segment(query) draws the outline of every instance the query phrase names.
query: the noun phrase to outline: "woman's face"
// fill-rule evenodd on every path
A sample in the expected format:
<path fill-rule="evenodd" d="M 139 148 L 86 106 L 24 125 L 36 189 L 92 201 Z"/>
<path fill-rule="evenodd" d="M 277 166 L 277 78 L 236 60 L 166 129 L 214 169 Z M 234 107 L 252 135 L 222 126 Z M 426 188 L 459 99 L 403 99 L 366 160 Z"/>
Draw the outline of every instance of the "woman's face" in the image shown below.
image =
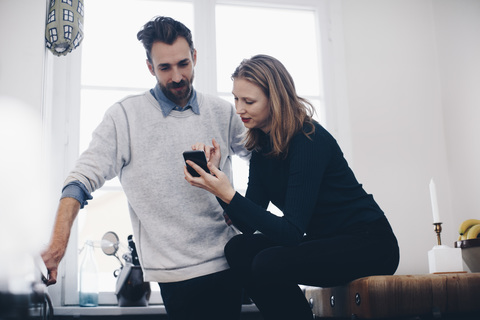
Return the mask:
<path fill-rule="evenodd" d="M 268 104 L 269 100 L 260 87 L 243 78 L 233 78 L 233 93 L 235 101 L 236 112 L 241 118 L 246 128 L 250 129 L 257 128 L 266 133 L 270 132 L 270 112 Z"/>

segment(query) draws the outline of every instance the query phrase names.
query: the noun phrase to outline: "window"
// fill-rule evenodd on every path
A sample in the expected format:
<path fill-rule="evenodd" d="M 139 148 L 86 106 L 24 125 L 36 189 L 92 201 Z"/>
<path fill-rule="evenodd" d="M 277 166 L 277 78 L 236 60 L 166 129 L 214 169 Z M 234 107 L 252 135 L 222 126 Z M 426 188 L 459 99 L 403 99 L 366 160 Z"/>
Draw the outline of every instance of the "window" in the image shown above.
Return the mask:
<path fill-rule="evenodd" d="M 55 10 L 53 10 L 49 13 L 47 21 L 47 24 L 52 22 L 56 20 Z"/>
<path fill-rule="evenodd" d="M 74 18 L 73 12 L 69 10 L 65 9 L 63 11 L 63 20 L 66 21 L 73 22 Z"/>
<path fill-rule="evenodd" d="M 73 29 L 74 28 L 68 25 L 65 25 L 64 28 L 64 38 L 70 40 L 71 40 Z"/>
<path fill-rule="evenodd" d="M 308 7 L 296 5 L 296 1 L 278 0 L 279 4 L 272 2 L 222 1 L 218 3 L 211 2 L 148 0 L 85 0 L 85 36 L 81 50 L 81 73 L 79 130 L 69 139 L 78 139 L 79 150 L 70 151 L 78 154 L 87 148 L 92 132 L 101 120 L 106 109 L 124 96 L 150 90 L 155 84 L 155 79 L 146 68 L 144 48 L 135 36 L 144 23 L 156 15 L 170 16 L 181 21 L 192 30 L 196 47 L 199 52 L 194 86 L 201 91 L 219 95 L 233 103 L 231 92 L 232 83 L 230 75 L 241 60 L 259 53 L 270 54 L 283 62 L 294 77 L 298 93 L 312 102 L 317 109 L 317 119 L 323 122 L 323 101 L 321 67 L 318 1 L 314 0 L 302 2 L 312 4 Z M 99 242 L 104 232 L 113 231 L 118 234 L 122 243 L 119 253 L 120 258 L 126 248 L 127 236 L 132 233 L 126 200 L 118 180 L 114 179 L 93 194 L 94 199 L 81 212 L 77 220 L 78 232 L 75 248 L 80 249 L 87 238 Z M 113 294 L 116 280 L 112 272 L 120 266 L 116 258 L 104 255 L 98 248 L 96 252 L 102 274 L 100 303 L 116 303 Z M 236 188 L 241 192 L 245 190 L 248 176 L 248 165 L 241 160 L 234 158 L 235 171 L 234 176 Z M 78 294 L 73 290 L 65 290 L 65 304 L 78 304 Z M 76 273 L 70 272 L 65 274 L 66 282 L 72 285 L 76 284 Z M 74 262 L 77 258 L 78 250 L 71 250 L 66 257 Z M 158 302 L 159 295 L 153 292 L 151 302 Z M 158 286 L 152 283 L 152 290 L 158 290 Z"/>
<path fill-rule="evenodd" d="M 82 16 L 84 16 L 84 7 L 83 3 L 79 1 L 78 3 L 77 12 Z"/>
<path fill-rule="evenodd" d="M 57 29 L 56 28 L 52 28 L 50 29 L 49 30 L 50 38 L 50 42 L 52 43 L 57 41 L 58 39 Z"/>

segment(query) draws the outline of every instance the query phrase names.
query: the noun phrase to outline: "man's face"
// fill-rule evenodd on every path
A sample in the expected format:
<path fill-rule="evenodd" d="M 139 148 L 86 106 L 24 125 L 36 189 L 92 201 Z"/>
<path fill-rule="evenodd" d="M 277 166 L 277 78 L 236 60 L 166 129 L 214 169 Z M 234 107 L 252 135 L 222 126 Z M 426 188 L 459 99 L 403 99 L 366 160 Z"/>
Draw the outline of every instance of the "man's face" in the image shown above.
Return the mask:
<path fill-rule="evenodd" d="M 192 84 L 194 76 L 194 67 L 196 63 L 196 50 L 192 55 L 188 43 L 183 37 L 179 37 L 174 43 L 170 45 L 162 42 L 155 42 L 152 47 L 151 54 L 152 63 L 147 60 L 147 64 L 150 71 L 156 78 L 162 91 L 166 97 L 179 106 L 184 107 L 191 95 L 193 90 Z"/>

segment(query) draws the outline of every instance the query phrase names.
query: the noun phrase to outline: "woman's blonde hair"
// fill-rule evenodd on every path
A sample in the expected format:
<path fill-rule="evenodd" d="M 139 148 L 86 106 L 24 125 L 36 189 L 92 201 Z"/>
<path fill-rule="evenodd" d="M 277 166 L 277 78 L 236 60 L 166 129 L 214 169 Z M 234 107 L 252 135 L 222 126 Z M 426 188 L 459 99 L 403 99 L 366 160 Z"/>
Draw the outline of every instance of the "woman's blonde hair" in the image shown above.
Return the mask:
<path fill-rule="evenodd" d="M 291 138 L 298 132 L 303 129 L 305 123 L 310 127 L 308 131 L 303 133 L 307 136 L 313 133 L 315 129 L 312 120 L 314 108 L 309 101 L 297 95 L 293 79 L 282 63 L 277 59 L 267 55 L 256 55 L 251 58 L 243 60 L 232 75 L 232 79 L 244 79 L 256 85 L 261 88 L 267 97 L 271 116 L 270 123 L 270 138 L 272 145 L 272 149 L 269 155 L 282 158 L 286 157 L 288 153 L 288 148 Z M 249 150 L 259 150 L 261 146 L 260 144 L 261 130 L 256 128 L 248 130 L 246 138 L 246 148 Z"/>

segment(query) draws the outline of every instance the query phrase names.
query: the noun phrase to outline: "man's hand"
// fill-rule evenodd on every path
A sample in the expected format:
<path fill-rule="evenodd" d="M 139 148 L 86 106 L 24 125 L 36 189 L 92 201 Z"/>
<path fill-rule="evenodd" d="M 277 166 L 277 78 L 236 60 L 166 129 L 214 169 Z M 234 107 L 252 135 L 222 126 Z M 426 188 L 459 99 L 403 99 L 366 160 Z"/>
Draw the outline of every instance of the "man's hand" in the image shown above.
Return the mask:
<path fill-rule="evenodd" d="M 49 286 L 55 284 L 57 281 L 58 270 L 59 260 L 54 258 L 52 254 L 51 255 L 49 250 L 42 252 L 41 256 L 44 262 L 48 272 L 48 275 L 44 275 L 48 278 L 47 279 L 46 285 Z"/>
<path fill-rule="evenodd" d="M 220 145 L 217 143 L 215 139 L 212 139 L 212 143 L 213 147 L 206 145 L 202 143 L 197 143 L 193 145 L 192 146 L 192 150 L 203 150 L 207 159 L 207 162 L 209 162 L 213 164 L 216 168 L 220 168 L 221 154 Z"/>
<path fill-rule="evenodd" d="M 80 209 L 80 204 L 76 199 L 70 198 L 62 198 L 60 202 L 51 239 L 49 246 L 41 255 L 42 258 L 48 271 L 47 286 L 57 283 L 58 267 L 65 253 L 69 238 L 72 225 Z"/>

